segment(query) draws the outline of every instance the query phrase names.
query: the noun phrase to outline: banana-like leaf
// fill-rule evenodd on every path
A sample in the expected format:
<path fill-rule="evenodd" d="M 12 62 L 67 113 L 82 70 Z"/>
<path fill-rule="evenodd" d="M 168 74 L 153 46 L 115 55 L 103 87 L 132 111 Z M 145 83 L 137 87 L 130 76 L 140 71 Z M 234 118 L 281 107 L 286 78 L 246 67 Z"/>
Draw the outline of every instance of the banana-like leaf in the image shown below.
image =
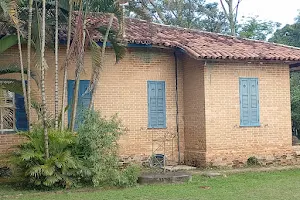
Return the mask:
<path fill-rule="evenodd" d="M 12 65 L 4 66 L 0 66 L 0 76 L 3 75 L 13 73 L 21 73 L 21 69 L 18 65 L 14 64 L 10 64 Z M 38 87 L 39 87 L 39 78 L 37 74 L 33 71 L 31 71 L 30 75 L 33 80 L 34 80 Z M 27 69 L 24 69 L 24 73 L 27 74 Z M 1 78 L 0 80 L 1 82 Z"/>
<path fill-rule="evenodd" d="M 11 47 L 17 44 L 18 43 L 18 39 L 16 35 L 9 35 L 2 37 L 0 40 L 0 54 L 2 53 Z"/>
<path fill-rule="evenodd" d="M 1 79 L 0 82 L 0 87 L 6 90 L 8 90 L 17 94 L 23 95 L 22 85 L 22 81 L 21 80 L 9 79 Z"/>

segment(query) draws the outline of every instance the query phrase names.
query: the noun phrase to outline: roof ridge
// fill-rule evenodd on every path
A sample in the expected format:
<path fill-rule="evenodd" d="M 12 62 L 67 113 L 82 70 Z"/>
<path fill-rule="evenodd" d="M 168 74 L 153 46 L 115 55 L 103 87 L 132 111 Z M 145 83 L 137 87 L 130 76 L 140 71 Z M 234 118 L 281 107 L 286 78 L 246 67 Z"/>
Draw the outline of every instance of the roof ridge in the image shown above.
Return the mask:
<path fill-rule="evenodd" d="M 236 36 L 229 35 L 222 33 L 211 32 L 198 29 L 188 28 L 181 27 L 179 26 L 162 24 L 157 22 L 151 22 L 151 24 L 152 24 L 164 27 L 172 28 L 176 29 L 181 30 L 193 31 L 194 32 L 207 34 L 221 36 L 234 39 L 242 40 L 246 41 L 255 42 L 266 44 L 269 44 L 277 46 L 290 48 L 298 50 L 300 50 L 300 47 L 297 47 L 283 44 L 271 42 L 260 40 L 245 38 L 240 37 Z M 140 19 L 129 17 L 125 17 L 128 19 L 140 21 L 149 23 L 148 22 L 147 20 Z"/>

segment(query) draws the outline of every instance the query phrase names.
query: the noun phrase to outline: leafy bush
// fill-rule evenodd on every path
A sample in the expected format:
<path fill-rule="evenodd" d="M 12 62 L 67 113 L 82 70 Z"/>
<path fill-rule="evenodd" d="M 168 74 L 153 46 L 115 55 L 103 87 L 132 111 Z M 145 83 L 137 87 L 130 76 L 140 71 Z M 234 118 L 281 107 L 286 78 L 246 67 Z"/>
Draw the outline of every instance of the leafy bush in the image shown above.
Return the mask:
<path fill-rule="evenodd" d="M 128 167 L 121 171 L 119 173 L 118 179 L 115 180 L 114 185 L 121 187 L 131 187 L 136 185 L 137 183 L 138 177 L 140 173 L 140 168 L 138 166 L 134 165 L 129 165 Z"/>
<path fill-rule="evenodd" d="M 49 129 L 49 151 L 50 157 L 46 160 L 44 157 L 44 139 L 43 130 L 37 126 L 31 133 L 20 133 L 27 138 L 26 142 L 20 145 L 19 146 L 17 151 L 13 153 L 12 160 L 14 174 L 21 179 L 20 181 L 28 186 L 39 186 L 40 188 L 47 187 L 56 187 L 58 186 L 69 187 L 75 184 L 77 179 L 84 175 L 83 172 L 88 172 L 77 158 L 71 154 L 76 142 L 76 136 L 72 133 L 65 131 L 62 132 Z"/>
<path fill-rule="evenodd" d="M 79 184 L 91 184 L 95 186 L 118 186 L 123 187 L 136 185 L 139 172 L 139 168 L 133 165 L 120 170 L 118 154 L 118 146 L 117 141 L 123 132 L 119 121 L 115 115 L 109 119 L 102 118 L 98 112 L 92 111 L 87 111 L 79 117 L 81 123 L 76 134 L 66 131 L 59 131 L 49 128 L 49 159 L 44 159 L 44 135 L 41 126 L 34 128 L 31 133 L 20 133 L 27 138 L 26 142 L 18 146 L 12 157 L 12 169 L 15 176 L 20 178 L 20 182 L 28 186 L 41 188 L 64 187 L 70 187 Z"/>
<path fill-rule="evenodd" d="M 90 180 L 94 186 L 101 186 L 106 185 L 113 186 L 130 186 L 136 184 L 138 174 L 138 170 L 135 166 L 131 166 L 124 170 L 120 170 L 119 165 L 118 150 L 118 146 L 117 141 L 123 132 L 121 124 L 116 115 L 108 119 L 101 117 L 100 113 L 93 111 L 87 111 L 82 115 L 81 124 L 78 130 L 78 142 L 76 146 L 76 153 L 79 157 L 91 171 L 91 175 Z"/>

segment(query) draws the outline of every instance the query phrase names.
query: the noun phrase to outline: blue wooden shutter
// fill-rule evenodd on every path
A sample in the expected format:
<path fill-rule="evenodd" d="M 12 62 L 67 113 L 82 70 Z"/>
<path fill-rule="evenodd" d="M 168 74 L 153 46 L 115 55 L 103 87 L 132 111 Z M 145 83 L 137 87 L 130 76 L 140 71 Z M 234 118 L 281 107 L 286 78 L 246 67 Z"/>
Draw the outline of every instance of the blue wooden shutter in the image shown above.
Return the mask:
<path fill-rule="evenodd" d="M 166 126 L 166 113 L 165 92 L 165 82 L 163 81 L 148 81 L 148 127 L 151 128 L 165 128 Z"/>
<path fill-rule="evenodd" d="M 15 94 L 15 106 L 16 108 L 15 113 L 16 127 L 18 131 L 27 131 L 28 129 L 28 121 L 25 109 L 24 97 L 23 96 L 19 94 Z"/>
<path fill-rule="evenodd" d="M 258 79 L 256 78 L 240 78 L 240 125 L 243 126 L 259 126 L 259 105 L 258 86 Z"/>
<path fill-rule="evenodd" d="M 75 81 L 73 80 L 69 80 L 67 81 L 68 91 L 68 121 L 70 126 L 71 112 L 72 114 L 71 110 L 72 112 L 72 102 L 73 104 L 72 100 L 74 92 L 74 85 Z"/>
<path fill-rule="evenodd" d="M 88 108 L 90 103 L 91 97 L 91 93 L 86 93 L 86 91 L 89 85 L 89 80 L 80 80 L 78 95 L 78 103 L 77 107 L 76 120 L 77 122 L 78 121 L 77 118 L 79 117 L 83 110 Z M 69 104 L 68 113 L 68 119 L 69 123 L 70 123 L 72 107 L 72 100 L 74 92 L 74 87 L 75 81 L 73 80 L 68 80 L 68 106 Z M 76 122 L 75 125 L 75 129 L 79 128 L 78 127 L 78 123 Z"/>
<path fill-rule="evenodd" d="M 258 126 L 259 124 L 259 104 L 258 87 L 258 79 L 256 79 L 252 78 L 254 79 L 249 79 L 249 89 L 250 99 L 249 103 L 250 107 L 249 110 L 251 118 L 250 119 L 250 125 L 254 126 Z"/>
<path fill-rule="evenodd" d="M 241 126 L 245 126 L 249 124 L 250 123 L 249 103 L 249 91 L 248 87 L 249 87 L 247 79 L 240 79 L 240 122 L 241 120 L 240 124 Z"/>

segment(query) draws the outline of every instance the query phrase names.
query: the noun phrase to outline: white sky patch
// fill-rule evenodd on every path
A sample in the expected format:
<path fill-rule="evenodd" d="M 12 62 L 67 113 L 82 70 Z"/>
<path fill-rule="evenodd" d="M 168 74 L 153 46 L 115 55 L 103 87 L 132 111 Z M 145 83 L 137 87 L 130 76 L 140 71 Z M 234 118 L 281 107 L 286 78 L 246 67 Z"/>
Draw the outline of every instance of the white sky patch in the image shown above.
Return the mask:
<path fill-rule="evenodd" d="M 300 0 L 247 0 L 243 0 L 240 4 L 239 10 L 238 19 L 241 19 L 244 15 L 245 17 L 252 16 L 259 16 L 259 19 L 265 20 L 269 20 L 281 23 L 282 25 L 295 23 L 294 22 L 294 18 L 298 15 L 300 8 Z M 219 4 L 219 0 L 207 0 L 207 2 L 218 2 Z M 237 2 L 237 0 L 234 1 Z"/>

